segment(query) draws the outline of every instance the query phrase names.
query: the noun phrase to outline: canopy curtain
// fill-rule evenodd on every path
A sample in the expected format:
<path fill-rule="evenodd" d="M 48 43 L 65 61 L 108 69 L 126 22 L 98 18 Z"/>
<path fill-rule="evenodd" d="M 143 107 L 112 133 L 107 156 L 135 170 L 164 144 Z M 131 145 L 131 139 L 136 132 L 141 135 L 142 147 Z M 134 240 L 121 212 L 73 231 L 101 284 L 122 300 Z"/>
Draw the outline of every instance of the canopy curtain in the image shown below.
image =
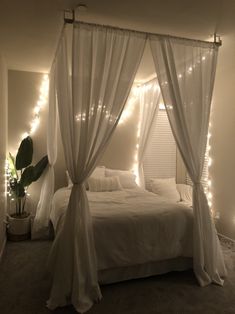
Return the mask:
<path fill-rule="evenodd" d="M 140 115 L 139 136 L 138 159 L 138 167 L 139 183 L 140 187 L 145 188 L 145 182 L 143 168 L 143 163 L 145 151 L 148 144 L 151 139 L 151 132 L 156 121 L 160 102 L 162 98 L 161 97 L 161 92 L 158 83 L 157 79 L 152 80 L 152 81 L 141 86 L 138 93 L 140 109 Z"/>
<path fill-rule="evenodd" d="M 54 75 L 55 67 L 53 63 L 53 65 L 50 74 L 49 99 L 49 106 L 47 128 L 47 149 L 48 161 L 49 165 L 42 185 L 40 197 L 39 202 L 37 208 L 32 230 L 32 239 L 41 239 L 48 238 L 49 234 L 49 224 L 50 206 L 54 192 L 54 166 L 57 159 L 57 130 L 58 126 L 57 117 L 56 98 L 55 87 L 55 79 Z"/>
<path fill-rule="evenodd" d="M 76 23 L 73 28 L 71 73 L 69 66 L 69 60 L 71 48 L 67 31 L 63 35 L 57 53 L 55 64 L 55 80 L 58 103 L 58 110 L 61 133 L 67 168 L 73 184 L 68 207 L 63 228 L 54 241 L 49 260 L 49 266 L 52 273 L 52 287 L 48 307 L 52 309 L 72 303 L 76 310 L 82 313 L 86 311 L 92 306 L 93 302 L 102 298 L 97 279 L 97 266 L 91 217 L 84 183 L 94 169 L 102 155 L 117 125 L 130 90 L 145 47 L 146 35 L 137 33 L 81 23 Z"/>
<path fill-rule="evenodd" d="M 215 76 L 218 49 L 216 44 L 151 35 L 150 38 L 151 49 L 158 78 L 172 131 L 190 177 L 193 183 L 194 237 L 194 271 L 201 286 L 209 285 L 212 282 L 222 285 L 223 281 L 220 276 L 226 276 L 226 271 L 220 245 L 207 201 L 201 182 L 202 173 L 206 148 L 212 94 Z"/>

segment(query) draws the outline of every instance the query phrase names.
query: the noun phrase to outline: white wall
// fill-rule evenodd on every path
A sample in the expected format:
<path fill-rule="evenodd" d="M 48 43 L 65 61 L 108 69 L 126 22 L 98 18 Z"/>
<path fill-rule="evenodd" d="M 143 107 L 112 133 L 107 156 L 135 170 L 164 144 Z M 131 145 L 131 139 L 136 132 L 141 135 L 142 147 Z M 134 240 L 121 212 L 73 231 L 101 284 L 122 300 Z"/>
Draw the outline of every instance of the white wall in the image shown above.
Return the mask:
<path fill-rule="evenodd" d="M 6 208 L 5 181 L 5 163 L 7 148 L 7 68 L 3 59 L 0 55 L 0 260 L 2 255 L 6 240 L 5 223 L 4 223 Z"/>
<path fill-rule="evenodd" d="M 128 170 L 132 169 L 135 162 L 136 147 L 137 141 L 137 137 L 139 114 L 139 105 L 136 103 L 134 103 L 129 117 L 117 126 L 109 145 L 106 150 L 102 159 L 101 160 L 100 164 L 110 168 Z"/>
<path fill-rule="evenodd" d="M 211 143 L 212 148 L 211 152 L 211 156 L 213 160 L 210 172 L 212 181 L 213 205 L 213 209 L 219 217 L 217 220 L 217 230 L 221 233 L 231 238 L 235 239 L 235 154 L 235 37 L 232 35 L 222 36 L 223 42 L 222 46 L 219 51 L 219 55 L 217 71 L 215 85 L 213 101 L 211 121 L 212 134 Z"/>
<path fill-rule="evenodd" d="M 212 125 L 211 154 L 213 161 L 210 172 L 212 181 L 213 205 L 213 210 L 218 213 L 220 217 L 217 221 L 217 228 L 220 233 L 235 239 L 235 193 L 234 189 L 235 173 L 235 147 L 233 141 L 235 130 L 235 42 L 232 35 L 230 36 L 223 36 L 223 44 L 220 49 L 214 93 L 211 121 Z M 42 74 L 29 72 L 15 71 L 9 71 L 9 151 L 16 148 L 21 134 L 29 129 L 29 123 L 33 115 L 32 110 L 37 100 Z M 135 151 L 137 128 L 139 109 L 137 105 L 130 116 L 124 124 L 119 125 L 115 132 L 110 144 L 100 163 L 111 168 L 129 169 L 133 167 Z M 41 125 L 33 138 L 35 150 L 35 162 L 46 153 L 46 132 L 47 108 L 44 108 L 41 115 Z M 58 154 L 58 160 L 56 164 L 56 190 L 66 184 L 64 156 L 61 143 L 60 142 Z M 37 203 L 39 196 L 42 178 L 37 182 L 32 184 L 30 188 L 33 200 L 34 210 Z M 178 161 L 177 168 L 177 177 L 179 182 L 184 182 L 184 167 Z M 4 127 L 4 123 L 0 123 L 0 127 Z M 0 119 L 4 118 L 0 113 Z M 5 138 L 1 136 L 1 141 Z M 0 242 L 1 240 L 1 232 L 0 230 Z M 5 144 L 0 146 L 2 149 Z M 1 210 L 0 215 L 4 212 Z M 5 156 L 5 152 L 1 152 Z"/>
<path fill-rule="evenodd" d="M 9 70 L 9 99 L 8 138 L 9 152 L 15 152 L 18 147 L 21 136 L 24 132 L 29 131 L 30 125 L 33 115 L 33 109 L 38 99 L 40 85 L 42 78 L 42 74 L 38 73 Z M 126 121 L 118 126 L 115 132 L 108 148 L 100 162 L 101 164 L 111 168 L 126 169 L 131 169 L 133 165 L 136 150 L 139 107 L 135 106 Z M 37 162 L 40 158 L 46 154 L 46 132 L 48 107 L 45 107 L 40 114 L 41 123 L 38 129 L 32 137 L 34 144 L 34 162 Z M 55 190 L 66 185 L 66 181 L 65 170 L 66 170 L 61 140 L 59 134 L 58 139 L 58 155 L 55 167 Z M 29 191 L 31 195 L 32 205 L 32 210 L 34 213 L 39 198 L 42 180 L 41 178 L 30 186 Z"/>
<path fill-rule="evenodd" d="M 38 100 L 40 87 L 43 76 L 44 75 L 40 73 L 17 71 L 10 70 L 8 73 L 8 150 L 15 155 L 20 143 L 22 134 L 30 131 L 30 124 L 33 118 L 34 114 L 33 110 Z M 33 164 L 39 161 L 43 156 L 47 154 L 46 149 L 46 140 L 47 106 L 45 106 L 40 113 L 40 126 L 32 136 L 34 148 Z M 39 199 L 42 177 L 37 181 L 32 183 L 29 188 L 30 197 L 27 201 L 31 208 L 32 213 L 34 213 Z"/>

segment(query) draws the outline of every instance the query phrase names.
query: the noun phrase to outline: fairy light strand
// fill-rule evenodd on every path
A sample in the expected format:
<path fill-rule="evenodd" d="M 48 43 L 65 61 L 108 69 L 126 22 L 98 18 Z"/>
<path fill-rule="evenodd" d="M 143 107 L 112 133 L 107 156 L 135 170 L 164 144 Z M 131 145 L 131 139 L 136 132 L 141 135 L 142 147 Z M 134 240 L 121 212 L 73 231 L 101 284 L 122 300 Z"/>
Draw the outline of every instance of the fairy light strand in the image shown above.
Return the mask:
<path fill-rule="evenodd" d="M 211 211 L 212 211 L 212 202 L 213 196 L 211 190 L 212 181 L 209 172 L 212 163 L 212 159 L 210 155 L 211 146 L 210 145 L 210 140 L 211 136 L 210 129 L 210 125 L 209 127 L 208 138 L 208 142 L 206 151 L 206 155 L 208 159 L 208 165 L 207 182 L 207 186 L 205 190 L 206 195 L 208 200 L 208 204 Z M 140 130 L 140 115 L 137 130 L 137 139 L 136 150 L 134 156 L 134 160 L 132 169 L 135 174 L 137 179 L 137 183 L 139 182 L 139 178 L 138 155 L 139 144 Z M 141 90 L 146 91 L 147 91 L 153 88 L 160 88 L 158 83 L 157 82 L 153 83 L 148 82 L 139 86 L 138 87 L 138 92 L 136 93 L 136 97 L 138 97 L 141 91 Z M 206 58 L 206 57 L 205 53 L 202 57 L 197 59 L 195 64 L 192 65 L 187 68 L 185 76 L 186 75 L 191 75 L 193 71 L 201 62 L 205 62 Z M 184 78 L 184 75 L 181 73 L 178 74 L 178 79 L 181 80 Z M 161 103 L 159 107 L 160 110 L 166 109 L 165 108 L 164 104 Z M 166 80 L 162 83 L 162 87 L 163 87 L 169 84 Z M 167 105 L 168 108 L 171 109 L 173 108 L 172 105 Z M 207 55 L 210 52 L 206 52 Z"/>
<path fill-rule="evenodd" d="M 49 84 L 49 79 L 48 74 L 44 74 L 40 85 L 38 99 L 35 106 L 33 110 L 33 116 L 32 120 L 30 124 L 30 128 L 28 132 L 24 132 L 21 137 L 22 140 L 28 136 L 32 135 L 35 133 L 39 126 L 40 122 L 40 114 L 42 109 L 46 104 L 48 100 Z M 6 159 L 5 164 L 5 194 L 9 196 L 11 202 L 15 200 L 11 194 L 10 189 L 9 179 L 11 175 L 10 167 L 8 159 Z M 31 194 L 27 193 L 27 194 L 28 196 Z M 26 187 L 26 192 L 27 192 L 27 188 Z"/>
<path fill-rule="evenodd" d="M 43 77 L 40 87 L 39 92 L 39 97 L 33 110 L 33 118 L 30 124 L 30 129 L 29 131 L 22 134 L 21 139 L 23 139 L 28 136 L 31 135 L 33 135 L 38 128 L 40 123 L 40 114 L 42 109 L 46 104 L 48 100 L 49 83 L 49 79 L 47 74 L 44 74 Z"/>

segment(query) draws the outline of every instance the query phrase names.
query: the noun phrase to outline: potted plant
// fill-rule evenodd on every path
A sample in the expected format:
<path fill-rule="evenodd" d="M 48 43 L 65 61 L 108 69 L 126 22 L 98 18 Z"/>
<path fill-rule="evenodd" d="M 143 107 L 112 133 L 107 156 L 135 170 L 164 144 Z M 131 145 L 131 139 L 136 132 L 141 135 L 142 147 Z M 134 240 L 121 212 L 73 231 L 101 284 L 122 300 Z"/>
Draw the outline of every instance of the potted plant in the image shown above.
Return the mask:
<path fill-rule="evenodd" d="M 9 152 L 7 172 L 8 184 L 8 193 L 11 198 L 14 202 L 15 209 L 14 213 L 10 213 L 7 218 L 8 224 L 7 232 L 9 240 L 17 241 L 26 239 L 30 237 L 30 213 L 25 211 L 25 207 L 27 199 L 27 189 L 29 185 L 39 179 L 42 174 L 48 163 L 48 159 L 47 155 L 42 158 L 35 166 L 31 165 L 33 156 L 33 143 L 32 138 L 29 136 L 22 140 L 15 158 Z"/>

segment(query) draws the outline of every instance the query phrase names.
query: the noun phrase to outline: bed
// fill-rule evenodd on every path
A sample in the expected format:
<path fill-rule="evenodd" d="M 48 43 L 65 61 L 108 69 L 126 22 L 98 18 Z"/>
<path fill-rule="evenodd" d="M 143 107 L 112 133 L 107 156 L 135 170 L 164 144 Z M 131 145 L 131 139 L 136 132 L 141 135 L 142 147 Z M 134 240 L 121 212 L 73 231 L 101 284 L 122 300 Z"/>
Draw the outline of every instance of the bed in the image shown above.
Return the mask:
<path fill-rule="evenodd" d="M 165 198 L 140 188 L 125 189 L 109 192 L 93 192 L 87 191 L 93 225 L 95 245 L 98 267 L 98 277 L 101 284 L 109 283 L 159 274 L 165 273 L 171 271 L 180 271 L 192 268 L 193 218 L 192 208 L 185 203 L 169 201 Z M 71 191 L 71 187 L 67 187 L 58 190 L 54 195 L 50 217 L 56 235 L 62 227 Z"/>

